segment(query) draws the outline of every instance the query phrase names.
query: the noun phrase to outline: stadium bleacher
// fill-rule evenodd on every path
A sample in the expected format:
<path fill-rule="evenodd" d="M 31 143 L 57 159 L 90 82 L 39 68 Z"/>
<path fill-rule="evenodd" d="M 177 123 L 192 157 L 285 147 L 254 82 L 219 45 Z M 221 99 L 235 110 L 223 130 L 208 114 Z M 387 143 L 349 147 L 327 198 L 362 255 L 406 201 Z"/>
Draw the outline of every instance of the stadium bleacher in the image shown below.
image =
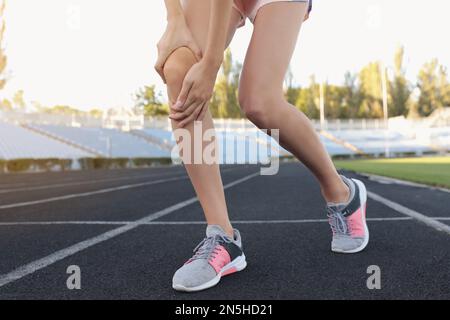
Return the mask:
<path fill-rule="evenodd" d="M 124 158 L 152 158 L 169 157 L 170 153 L 159 148 L 159 147 L 131 134 L 114 129 L 75 127 L 70 127 L 47 125 L 34 125 L 33 127 L 51 135 L 53 135 L 65 140 L 94 150 L 105 157 Z"/>
<path fill-rule="evenodd" d="M 347 156 L 354 155 L 356 151 L 354 151 L 336 143 L 321 135 L 320 138 L 326 149 L 328 153 L 332 156 L 340 155 L 341 156 Z"/>
<path fill-rule="evenodd" d="M 152 136 L 166 143 L 175 144 L 175 140 L 171 131 L 162 129 L 151 129 L 148 128 L 140 130 L 141 131 L 145 134 Z"/>
<path fill-rule="evenodd" d="M 84 151 L 63 143 L 32 132 L 19 126 L 0 121 L 0 158 L 5 160 L 31 158 L 37 159 L 48 158 L 65 158 L 69 159 L 87 157 L 92 156 L 92 155 Z"/>
<path fill-rule="evenodd" d="M 260 131 L 252 129 L 246 130 L 233 130 L 228 128 L 216 129 L 219 147 L 219 159 L 220 163 L 224 164 L 265 163 L 269 162 L 269 157 L 275 157 L 280 154 L 283 155 L 287 154 L 288 152 L 278 147 L 275 141 Z M 153 139 L 158 139 L 160 142 L 175 147 L 175 140 L 172 131 L 160 129 L 144 129 L 139 132 Z"/>
<path fill-rule="evenodd" d="M 412 137 L 409 137 L 399 132 L 391 130 L 341 130 L 339 131 L 328 131 L 334 136 L 339 139 L 347 142 L 361 150 L 365 153 L 378 155 L 384 153 L 388 149 L 390 153 L 412 153 L 421 154 L 424 152 L 428 152 L 434 150 L 424 142 Z"/>
<path fill-rule="evenodd" d="M 57 124 L 29 123 L 18 124 L 2 121 L 0 125 L 0 159 L 37 158 L 66 158 L 71 159 L 89 157 L 120 158 L 170 158 L 172 150 L 176 143 L 171 130 L 167 127 L 133 129 L 129 132 L 99 127 L 79 126 L 74 127 Z M 352 129 L 346 128 L 320 131 L 320 139 L 331 156 L 352 156 L 358 153 L 363 153 L 378 156 L 388 151 L 390 155 L 413 154 L 420 155 L 427 152 L 445 152 L 450 150 L 450 127 L 429 127 L 418 130 L 407 128 L 401 129 L 399 125 L 399 130 L 371 129 Z M 240 121 L 235 122 L 219 120 L 216 131 L 219 145 L 221 163 L 231 164 L 240 163 L 266 163 L 272 157 L 291 155 L 288 151 L 278 146 L 274 139 L 269 137 L 248 122 Z"/>

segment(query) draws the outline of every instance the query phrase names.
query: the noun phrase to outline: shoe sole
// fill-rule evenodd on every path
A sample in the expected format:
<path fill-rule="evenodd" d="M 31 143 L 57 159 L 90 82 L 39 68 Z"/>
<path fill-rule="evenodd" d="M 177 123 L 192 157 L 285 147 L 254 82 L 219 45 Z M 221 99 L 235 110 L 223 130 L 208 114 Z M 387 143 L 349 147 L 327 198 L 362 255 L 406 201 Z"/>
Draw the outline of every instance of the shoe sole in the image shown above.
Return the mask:
<path fill-rule="evenodd" d="M 184 292 L 195 292 L 205 290 L 213 287 L 217 285 L 220 281 L 222 277 L 241 271 L 245 269 L 247 265 L 246 258 L 244 254 L 241 255 L 234 260 L 222 268 L 222 270 L 218 273 L 216 277 L 209 281 L 199 286 L 193 287 L 187 287 L 180 285 L 173 285 L 173 289 L 177 291 Z"/>
<path fill-rule="evenodd" d="M 358 253 L 364 250 L 367 246 L 369 242 L 369 230 L 367 225 L 366 216 L 367 195 L 367 191 L 365 185 L 360 181 L 356 179 L 351 179 L 358 185 L 360 192 L 360 202 L 361 200 L 360 206 L 364 208 L 364 215 L 363 215 L 365 231 L 365 235 L 366 235 L 363 242 L 360 247 L 350 250 L 341 250 L 333 248 L 332 249 L 333 252 L 338 253 L 347 254 L 351 254 Z"/>

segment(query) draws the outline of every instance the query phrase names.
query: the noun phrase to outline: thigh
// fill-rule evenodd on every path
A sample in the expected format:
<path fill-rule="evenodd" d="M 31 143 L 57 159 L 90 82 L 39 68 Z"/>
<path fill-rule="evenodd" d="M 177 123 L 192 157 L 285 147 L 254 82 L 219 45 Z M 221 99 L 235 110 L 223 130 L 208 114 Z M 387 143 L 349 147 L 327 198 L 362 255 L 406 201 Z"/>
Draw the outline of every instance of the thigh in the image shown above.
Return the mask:
<path fill-rule="evenodd" d="M 276 2 L 264 6 L 259 10 L 254 23 L 254 30 L 244 63 L 241 79 L 240 89 L 246 92 L 251 92 L 255 91 L 268 94 L 275 93 L 279 94 L 282 90 L 285 76 L 295 49 L 299 32 L 307 11 L 308 7 L 306 3 L 298 2 Z"/>
<path fill-rule="evenodd" d="M 185 17 L 187 24 L 197 43 L 204 52 L 207 42 L 209 28 L 211 4 L 212 0 L 181 0 Z M 241 20 L 241 14 L 234 8 L 232 12 L 228 29 L 228 34 L 226 47 L 228 47 Z"/>

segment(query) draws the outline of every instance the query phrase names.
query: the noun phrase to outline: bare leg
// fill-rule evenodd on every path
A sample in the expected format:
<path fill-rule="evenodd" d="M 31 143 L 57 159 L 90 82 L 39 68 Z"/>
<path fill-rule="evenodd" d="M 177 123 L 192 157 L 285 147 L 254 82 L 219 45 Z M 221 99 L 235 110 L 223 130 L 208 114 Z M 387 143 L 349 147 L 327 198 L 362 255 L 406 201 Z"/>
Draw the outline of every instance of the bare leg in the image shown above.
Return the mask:
<path fill-rule="evenodd" d="M 294 50 L 301 25 L 307 9 L 306 3 L 293 3 L 281 2 L 268 5 L 261 8 L 255 21 L 255 26 L 252 38 L 245 61 L 240 84 L 240 104 L 249 119 L 262 129 L 280 129 L 280 142 L 283 147 L 290 151 L 309 168 L 319 181 L 325 201 L 338 203 L 347 202 L 349 195 L 348 188 L 339 176 L 330 158 L 308 118 L 295 107 L 286 102 L 283 93 L 283 81 Z"/>
<path fill-rule="evenodd" d="M 208 225 L 220 225 L 231 237 L 233 234 L 233 229 L 229 220 L 222 181 L 218 164 L 194 164 L 193 155 L 190 164 L 185 164 L 186 169 L 204 211 Z M 164 71 L 167 82 L 169 99 L 172 105 L 178 97 L 185 76 L 189 70 L 196 62 L 194 55 L 188 48 L 180 48 L 171 55 L 165 65 Z M 189 0 L 184 2 L 184 7 L 185 17 L 192 33 L 199 46 L 204 50 L 206 43 L 208 32 L 210 5 L 210 0 Z M 202 124 L 202 136 L 194 136 L 194 124 L 187 125 L 184 129 L 188 130 L 192 139 L 202 139 L 203 133 L 206 131 L 214 128 L 211 114 L 208 112 Z M 239 14 L 233 10 L 229 31 L 229 42 L 232 39 L 240 18 Z M 180 141 L 177 133 L 178 125 L 177 121 L 172 121 L 172 125 L 176 135 L 177 141 Z M 205 142 L 202 147 L 205 148 L 209 143 Z M 192 140 L 191 149 L 192 151 L 194 143 Z"/>

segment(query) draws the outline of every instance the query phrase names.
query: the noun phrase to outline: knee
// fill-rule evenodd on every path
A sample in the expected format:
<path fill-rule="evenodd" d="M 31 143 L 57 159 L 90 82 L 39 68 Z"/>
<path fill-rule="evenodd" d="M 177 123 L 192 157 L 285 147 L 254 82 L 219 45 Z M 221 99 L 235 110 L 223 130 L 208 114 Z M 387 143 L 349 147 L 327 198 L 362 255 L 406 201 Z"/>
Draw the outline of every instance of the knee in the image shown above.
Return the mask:
<path fill-rule="evenodd" d="M 257 126 L 262 129 L 268 129 L 271 111 L 274 105 L 273 98 L 270 94 L 263 94 L 258 90 L 240 90 L 239 95 L 239 103 L 244 113 L 249 120 Z"/>
<path fill-rule="evenodd" d="M 183 69 L 182 65 L 178 59 L 177 60 L 175 56 L 171 56 L 167 61 L 164 67 L 164 74 L 167 84 L 168 87 L 172 87 L 181 83 L 182 83 L 183 80 L 186 74 Z"/>
<path fill-rule="evenodd" d="M 166 80 L 169 93 L 169 98 L 172 100 L 177 98 L 177 96 L 181 90 L 182 84 L 186 75 L 190 69 L 196 62 L 195 55 L 187 48 L 183 47 L 174 51 L 169 57 L 166 62 L 164 66 L 164 75 Z"/>

